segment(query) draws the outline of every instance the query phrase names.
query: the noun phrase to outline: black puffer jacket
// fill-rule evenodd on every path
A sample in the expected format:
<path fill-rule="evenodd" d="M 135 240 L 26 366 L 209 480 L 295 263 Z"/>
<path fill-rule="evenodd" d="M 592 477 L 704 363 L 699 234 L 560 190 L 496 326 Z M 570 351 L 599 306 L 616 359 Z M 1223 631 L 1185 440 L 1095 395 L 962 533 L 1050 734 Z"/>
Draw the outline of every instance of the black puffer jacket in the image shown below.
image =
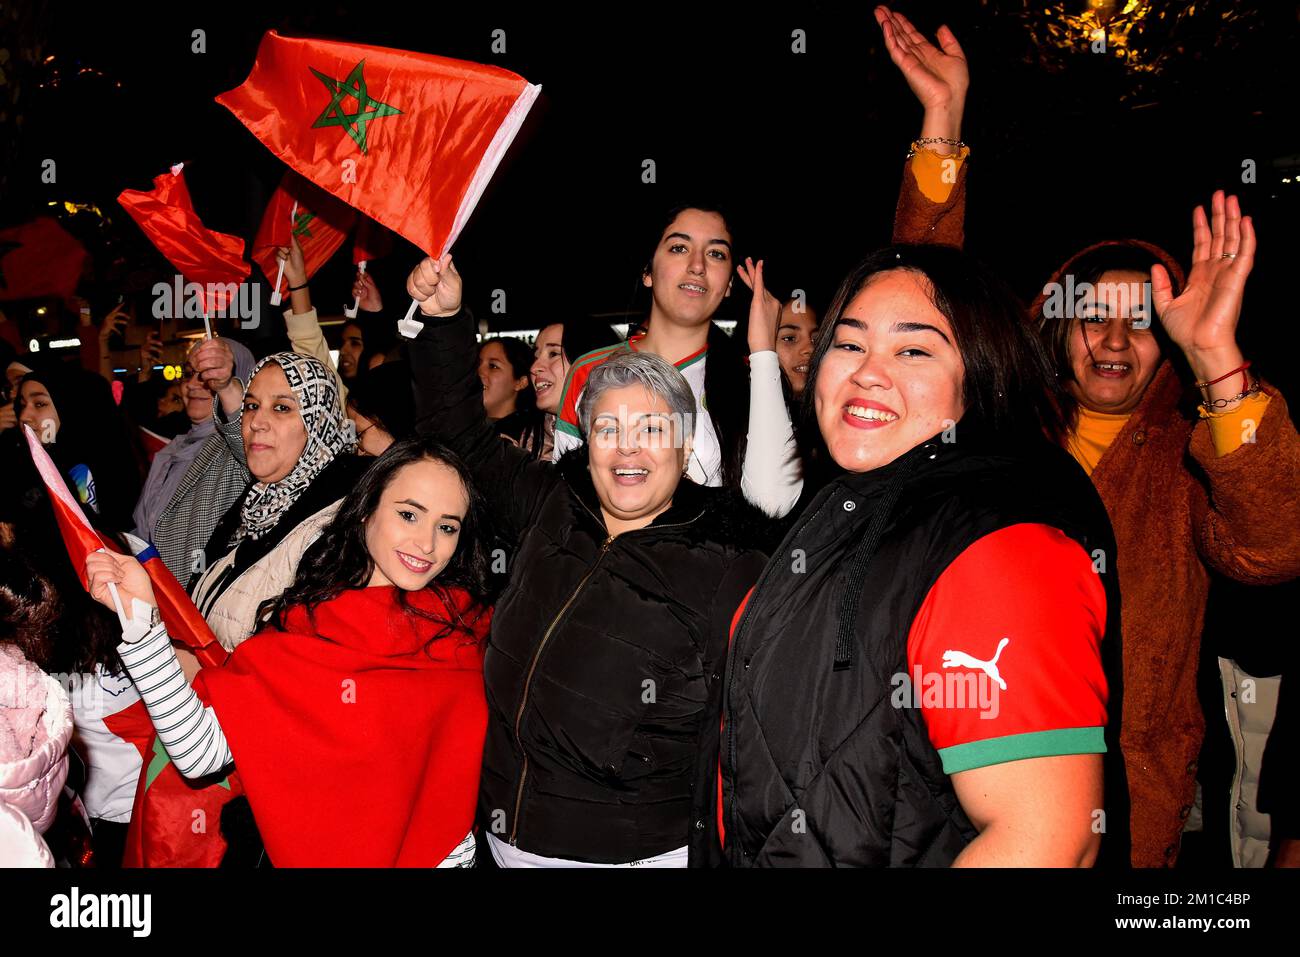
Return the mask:
<path fill-rule="evenodd" d="M 449 320 L 428 322 L 409 348 L 417 406 L 417 431 L 438 436 L 465 458 L 505 535 L 510 579 L 496 606 L 485 664 L 489 719 L 480 796 L 480 827 L 534 855 L 600 863 L 627 863 L 689 845 L 692 865 L 716 863 L 716 764 L 723 669 L 731 617 L 765 562 L 758 547 L 771 530 L 768 522 L 734 492 L 681 482 L 670 507 L 648 527 L 609 538 L 581 451 L 557 465 L 537 461 L 496 435 L 484 418 L 471 318 L 464 312 Z"/>
<path fill-rule="evenodd" d="M 1088 478 L 1066 453 L 1042 440 L 999 441 L 963 425 L 958 443 L 928 440 L 882 468 L 863 473 L 842 473 L 817 494 L 774 554 L 737 624 L 728 663 L 722 757 L 727 857 L 735 866 L 947 866 L 978 833 L 963 811 L 918 707 L 896 707 L 897 678 L 908 674 L 907 639 L 918 611 L 939 575 L 971 544 L 990 533 L 1024 522 L 1058 528 L 1094 557 L 1108 556 L 1101 575 L 1108 608 L 1100 654 L 1109 692 L 1105 745 L 1104 837 L 1097 863 L 1124 866 L 1128 859 L 1128 795 L 1119 738 L 1122 709 L 1120 607 L 1113 534 L 1105 511 Z"/>

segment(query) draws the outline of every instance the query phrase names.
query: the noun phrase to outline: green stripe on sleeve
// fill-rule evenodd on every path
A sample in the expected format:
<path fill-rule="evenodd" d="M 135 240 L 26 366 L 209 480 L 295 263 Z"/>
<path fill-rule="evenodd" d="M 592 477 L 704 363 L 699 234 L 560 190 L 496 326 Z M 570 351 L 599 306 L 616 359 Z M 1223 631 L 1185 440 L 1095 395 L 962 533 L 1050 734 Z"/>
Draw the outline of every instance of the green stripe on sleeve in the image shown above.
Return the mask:
<path fill-rule="evenodd" d="M 964 771 L 1012 761 L 1039 757 L 1106 752 L 1103 727 L 1086 727 L 1048 730 L 996 737 L 954 746 L 939 750 L 944 772 L 949 775 Z"/>

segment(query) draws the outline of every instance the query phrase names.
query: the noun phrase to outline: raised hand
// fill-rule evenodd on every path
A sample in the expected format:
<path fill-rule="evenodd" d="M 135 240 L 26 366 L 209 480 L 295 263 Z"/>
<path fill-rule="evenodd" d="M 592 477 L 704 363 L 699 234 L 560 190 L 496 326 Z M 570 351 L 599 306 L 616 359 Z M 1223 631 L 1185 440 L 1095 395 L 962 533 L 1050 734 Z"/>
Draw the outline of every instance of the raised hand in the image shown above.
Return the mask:
<path fill-rule="evenodd" d="M 923 36 L 906 17 L 883 6 L 878 6 L 873 13 L 882 30 L 886 49 L 925 111 L 926 119 L 922 131 L 922 137 L 936 136 L 959 139 L 962 113 L 969 82 L 969 73 L 966 58 L 955 36 L 947 26 L 941 26 L 936 34 L 937 47 Z"/>
<path fill-rule="evenodd" d="M 276 247 L 276 258 L 285 262 L 285 277 L 291 287 L 304 285 L 307 281 L 305 261 L 301 248 L 295 237 L 291 236 L 291 245 L 287 247 Z"/>
<path fill-rule="evenodd" d="M 751 258 L 746 258 L 745 263 L 737 266 L 737 272 L 742 280 L 753 292 L 749 313 L 748 332 L 748 343 L 750 354 L 763 351 L 774 351 L 776 347 L 776 335 L 782 304 L 766 290 L 763 275 L 763 261 L 754 262 Z"/>
<path fill-rule="evenodd" d="M 424 315 L 438 317 L 450 317 L 460 310 L 462 295 L 462 280 L 452 261 L 452 257 L 449 253 L 441 261 L 428 256 L 416 266 L 408 277 L 407 291 L 419 304 L 420 310 Z"/>
<path fill-rule="evenodd" d="M 108 351 L 107 346 L 108 339 L 115 333 L 119 333 L 124 330 L 128 322 L 128 318 L 125 313 L 125 304 L 120 304 L 110 311 L 101 324 L 98 334 L 101 345 L 101 354 Z"/>
<path fill-rule="evenodd" d="M 1253 266 L 1257 240 L 1250 216 L 1242 216 L 1237 198 L 1216 190 L 1211 202 L 1211 216 L 1208 221 L 1203 207 L 1197 206 L 1193 213 L 1193 265 L 1182 293 L 1174 298 L 1170 276 L 1160 264 L 1152 266 L 1152 299 L 1158 316 L 1170 339 L 1182 349 L 1199 381 L 1209 381 L 1243 364 L 1236 336 L 1246 280 Z M 1230 383 L 1232 394 L 1240 391 L 1238 379 Z"/>
<path fill-rule="evenodd" d="M 202 341 L 190 355 L 190 365 L 199 375 L 201 384 L 215 395 L 233 384 L 234 370 L 234 355 L 228 344 L 220 337 Z"/>
<path fill-rule="evenodd" d="M 354 296 L 357 300 L 360 309 L 367 312 L 382 312 L 383 304 L 377 285 L 369 273 L 359 271 L 352 290 Z"/>
<path fill-rule="evenodd" d="M 111 581 L 116 586 L 124 609 L 129 617 L 133 599 L 138 599 L 148 606 L 158 607 L 149 576 L 138 560 L 130 556 L 110 553 L 106 551 L 97 551 L 86 557 L 86 568 L 88 589 L 93 598 L 111 609 L 115 608 L 108 585 Z"/>
<path fill-rule="evenodd" d="M 142 383 L 147 381 L 151 378 L 154 365 L 160 361 L 162 356 L 162 346 L 161 339 L 157 332 L 151 330 L 145 341 L 140 347 L 140 367 L 137 380 Z"/>

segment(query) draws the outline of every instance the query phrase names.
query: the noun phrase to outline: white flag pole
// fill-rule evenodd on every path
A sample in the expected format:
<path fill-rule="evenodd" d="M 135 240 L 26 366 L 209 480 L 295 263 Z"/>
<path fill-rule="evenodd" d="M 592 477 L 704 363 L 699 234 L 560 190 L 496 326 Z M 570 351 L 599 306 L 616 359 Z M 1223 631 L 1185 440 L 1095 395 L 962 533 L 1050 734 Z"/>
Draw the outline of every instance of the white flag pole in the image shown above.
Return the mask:
<path fill-rule="evenodd" d="M 357 317 L 359 306 L 359 297 L 354 297 L 354 301 L 351 307 L 345 307 L 344 314 L 347 318 L 352 319 Z M 362 259 L 357 265 L 360 274 L 364 275 L 366 271 L 367 261 Z"/>
<path fill-rule="evenodd" d="M 283 277 L 286 259 L 280 259 L 276 280 L 270 299 L 272 306 L 280 306 L 282 299 L 280 291 L 280 287 Z M 291 245 L 292 243 L 292 230 L 296 223 L 296 213 L 298 204 L 296 199 L 291 210 Z"/>

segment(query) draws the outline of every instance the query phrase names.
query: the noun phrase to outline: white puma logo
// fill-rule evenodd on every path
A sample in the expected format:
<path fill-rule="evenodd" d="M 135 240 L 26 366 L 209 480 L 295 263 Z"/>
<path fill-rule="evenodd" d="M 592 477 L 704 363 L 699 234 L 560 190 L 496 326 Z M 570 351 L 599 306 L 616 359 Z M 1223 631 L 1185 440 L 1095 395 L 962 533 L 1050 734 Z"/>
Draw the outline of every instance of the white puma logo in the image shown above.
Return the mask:
<path fill-rule="evenodd" d="M 1008 687 L 1001 676 L 997 666 L 997 662 L 1004 647 L 1009 644 L 1009 637 L 1003 637 L 998 644 L 995 654 L 991 660 L 987 661 L 977 659 L 962 651 L 946 650 L 942 657 L 942 668 L 965 667 L 983 671 L 1005 691 Z"/>

